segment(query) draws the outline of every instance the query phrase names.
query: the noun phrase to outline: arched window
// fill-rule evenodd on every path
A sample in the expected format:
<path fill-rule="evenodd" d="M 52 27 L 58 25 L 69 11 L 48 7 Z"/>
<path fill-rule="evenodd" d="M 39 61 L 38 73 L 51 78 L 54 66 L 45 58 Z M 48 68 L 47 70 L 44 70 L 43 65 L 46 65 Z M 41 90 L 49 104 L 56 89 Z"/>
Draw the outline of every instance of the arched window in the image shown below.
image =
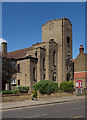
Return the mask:
<path fill-rule="evenodd" d="M 43 76 L 43 79 L 45 79 L 45 73 Z"/>
<path fill-rule="evenodd" d="M 57 65 L 56 64 L 56 54 L 54 50 L 53 52 L 53 66 Z"/>
<path fill-rule="evenodd" d="M 52 81 L 56 81 L 56 73 L 54 73 L 53 72 Z"/>
<path fill-rule="evenodd" d="M 69 81 L 71 76 L 69 72 L 67 75 L 67 81 Z"/>
<path fill-rule="evenodd" d="M 33 81 L 36 81 L 36 68 L 34 66 L 33 71 Z"/>
<path fill-rule="evenodd" d="M 43 59 L 43 70 L 45 70 L 45 56 Z"/>
<path fill-rule="evenodd" d="M 67 40 L 67 44 L 69 48 L 70 46 L 70 37 L 68 35 Z"/>

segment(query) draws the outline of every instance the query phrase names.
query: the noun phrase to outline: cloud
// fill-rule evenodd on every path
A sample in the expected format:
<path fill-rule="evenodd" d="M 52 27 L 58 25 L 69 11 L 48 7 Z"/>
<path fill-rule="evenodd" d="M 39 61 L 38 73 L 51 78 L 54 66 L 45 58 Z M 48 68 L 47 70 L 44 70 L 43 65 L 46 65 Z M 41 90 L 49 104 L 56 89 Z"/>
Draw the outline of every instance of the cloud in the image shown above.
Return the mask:
<path fill-rule="evenodd" d="M 7 44 L 7 41 L 5 39 L 1 38 L 0 39 L 0 52 L 1 50 L 1 44 L 2 42 L 6 42 Z"/>

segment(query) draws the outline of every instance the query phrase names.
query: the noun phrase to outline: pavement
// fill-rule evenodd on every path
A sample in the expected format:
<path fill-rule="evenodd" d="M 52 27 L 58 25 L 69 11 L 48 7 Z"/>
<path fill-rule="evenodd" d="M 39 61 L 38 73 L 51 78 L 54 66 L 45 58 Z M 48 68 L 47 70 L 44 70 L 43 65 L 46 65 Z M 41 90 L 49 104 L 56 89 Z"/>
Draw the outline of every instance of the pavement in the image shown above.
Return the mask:
<path fill-rule="evenodd" d="M 50 104 L 59 103 L 67 102 L 74 101 L 85 100 L 85 96 L 68 96 L 64 97 L 57 97 L 53 98 L 55 97 L 51 98 L 46 98 L 38 100 L 27 100 L 20 102 L 15 101 L 13 102 L 7 102 L 9 103 L 5 102 L 4 104 L 4 102 L 0 105 L 0 107 L 1 105 L 0 110 L 5 110 L 19 108 L 28 107 L 42 105 Z"/>

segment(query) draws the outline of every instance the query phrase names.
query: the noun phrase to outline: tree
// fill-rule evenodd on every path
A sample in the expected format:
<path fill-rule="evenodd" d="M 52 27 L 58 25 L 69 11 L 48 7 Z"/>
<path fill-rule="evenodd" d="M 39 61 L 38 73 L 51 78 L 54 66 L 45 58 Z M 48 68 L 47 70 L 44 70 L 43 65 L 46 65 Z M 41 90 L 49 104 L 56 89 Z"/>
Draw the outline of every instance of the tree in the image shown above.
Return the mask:
<path fill-rule="evenodd" d="M 10 58 L 9 58 L 6 56 L 2 56 L 2 85 L 5 89 L 5 84 L 8 83 L 9 83 L 9 89 L 11 89 L 11 84 L 10 86 L 12 76 L 18 72 L 17 66 L 13 66 L 12 64 L 14 60 Z"/>

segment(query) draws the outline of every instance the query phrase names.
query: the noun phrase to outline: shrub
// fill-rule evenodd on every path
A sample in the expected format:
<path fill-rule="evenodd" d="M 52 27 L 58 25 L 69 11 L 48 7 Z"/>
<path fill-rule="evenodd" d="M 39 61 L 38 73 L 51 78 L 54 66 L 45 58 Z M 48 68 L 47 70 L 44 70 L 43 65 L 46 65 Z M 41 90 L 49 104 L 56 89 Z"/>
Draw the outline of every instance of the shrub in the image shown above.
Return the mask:
<path fill-rule="evenodd" d="M 2 91 L 2 94 L 13 94 L 13 92 L 8 90 L 4 90 L 6 91 Z"/>
<path fill-rule="evenodd" d="M 16 89 L 12 91 L 13 94 L 17 94 L 18 93 Z"/>
<path fill-rule="evenodd" d="M 60 83 L 60 90 L 66 92 L 73 91 L 74 90 L 74 86 L 73 81 L 64 81 Z"/>
<path fill-rule="evenodd" d="M 83 93 L 78 93 L 75 95 L 80 96 L 86 95 Z"/>
<path fill-rule="evenodd" d="M 42 81 L 35 83 L 34 86 L 33 86 L 35 91 L 38 91 L 38 89 L 40 93 L 43 94 L 48 94 L 53 93 L 53 92 L 58 90 L 58 83 L 47 80 L 42 80 Z"/>
<path fill-rule="evenodd" d="M 37 98 L 37 91 L 33 90 L 33 97 Z"/>
<path fill-rule="evenodd" d="M 30 86 L 17 86 L 15 90 L 15 92 L 20 93 L 28 93 L 29 87 Z"/>
<path fill-rule="evenodd" d="M 2 94 L 11 94 L 24 93 L 28 93 L 29 87 L 30 86 L 17 86 L 16 89 L 12 90 L 8 90 L 2 91 Z"/>

